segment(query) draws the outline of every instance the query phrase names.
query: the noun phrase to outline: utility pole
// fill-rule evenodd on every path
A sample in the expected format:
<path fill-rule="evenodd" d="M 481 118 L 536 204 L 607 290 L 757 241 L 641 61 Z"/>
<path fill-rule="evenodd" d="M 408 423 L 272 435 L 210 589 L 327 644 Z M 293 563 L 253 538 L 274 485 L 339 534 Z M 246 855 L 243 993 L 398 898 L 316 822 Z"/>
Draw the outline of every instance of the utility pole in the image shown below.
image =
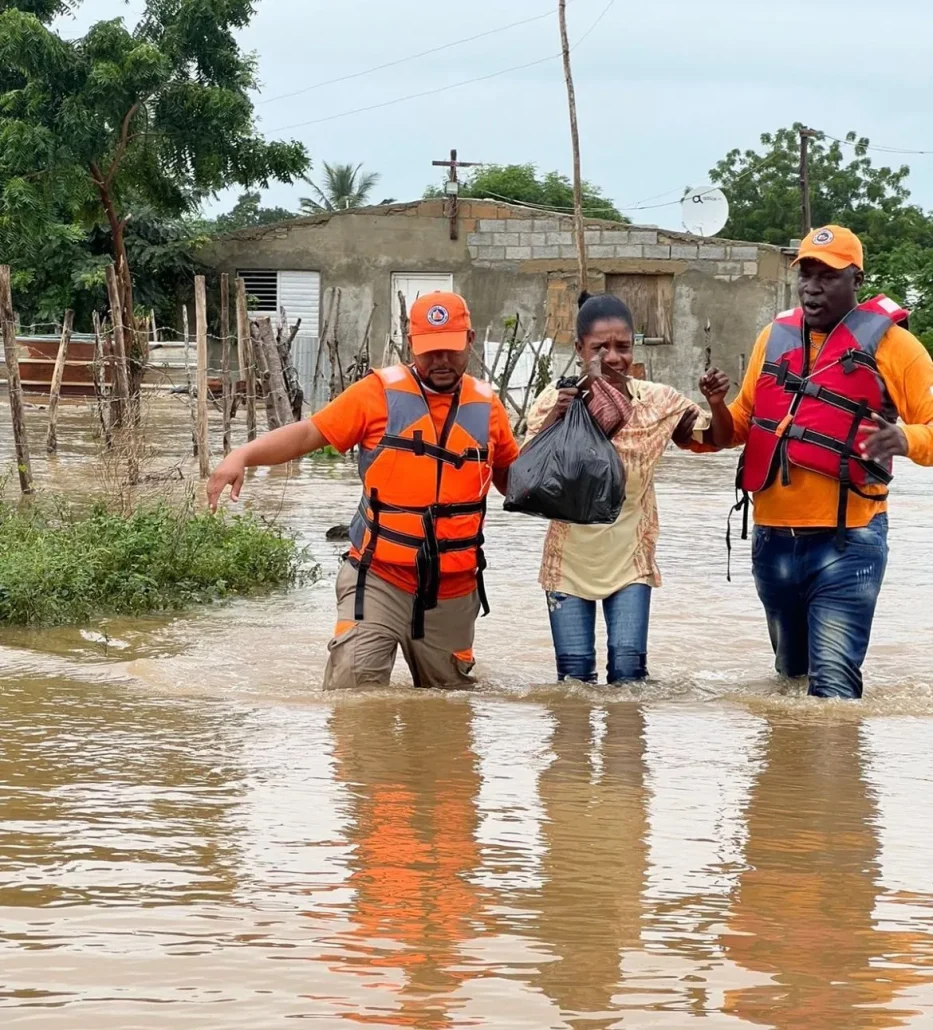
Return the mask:
<path fill-rule="evenodd" d="M 806 238 L 812 229 L 808 169 L 808 144 L 810 139 L 819 135 L 814 130 L 802 127 L 799 131 L 800 141 L 800 181 L 801 203 L 801 228 L 802 238 Z"/>
<path fill-rule="evenodd" d="M 566 0 L 560 0 L 558 9 L 565 80 L 568 98 L 573 156 L 573 189 L 575 226 L 577 242 L 580 286 L 581 292 L 586 290 L 588 282 L 583 212 L 582 207 L 582 184 L 580 150 L 575 95 L 570 62 L 570 50 L 566 20 Z"/>
<path fill-rule="evenodd" d="M 457 149 L 451 149 L 449 160 L 432 161 L 432 165 L 436 167 L 445 167 L 449 169 L 448 179 L 445 185 L 445 195 L 447 203 L 447 213 L 450 225 L 450 240 L 458 240 L 458 209 L 459 183 L 457 173 L 458 168 L 476 167 L 479 163 L 457 161 Z"/>

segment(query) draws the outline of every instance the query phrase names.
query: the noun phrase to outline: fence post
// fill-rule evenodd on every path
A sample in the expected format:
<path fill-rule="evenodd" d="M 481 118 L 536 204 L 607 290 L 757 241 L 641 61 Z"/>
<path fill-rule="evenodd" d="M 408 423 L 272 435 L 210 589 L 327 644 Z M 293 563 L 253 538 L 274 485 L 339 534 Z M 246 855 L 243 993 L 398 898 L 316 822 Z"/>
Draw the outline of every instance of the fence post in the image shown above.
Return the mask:
<path fill-rule="evenodd" d="M 68 350 L 72 332 L 74 317 L 74 310 L 68 309 L 65 313 L 61 337 L 50 390 L 48 431 L 46 449 L 49 454 L 55 453 L 57 449 L 57 423 L 58 409 Z"/>
<path fill-rule="evenodd" d="M 195 276 L 196 337 L 197 347 L 197 427 L 199 470 L 201 478 L 207 478 L 210 473 L 208 424 L 208 357 L 206 287 L 205 276 Z"/>
<path fill-rule="evenodd" d="M 245 280 L 238 277 L 236 281 L 236 304 L 238 353 L 241 363 L 240 372 L 245 382 L 246 402 L 247 438 L 250 443 L 256 439 L 256 376 L 249 322 Z"/>
<path fill-rule="evenodd" d="M 230 329 L 229 306 L 230 302 L 229 293 L 229 273 L 222 273 L 220 280 L 220 301 L 221 305 L 220 320 L 220 329 L 222 340 L 222 373 L 223 395 L 223 453 L 225 458 L 231 451 L 231 417 L 233 398 L 230 362 Z"/>
<path fill-rule="evenodd" d="M 8 372 L 8 386 L 17 468 L 22 494 L 30 494 L 34 492 L 29 451 L 25 425 L 22 386 L 19 373 L 15 325 L 12 301 L 9 266 L 0 264 L 0 320 L 2 331 L 5 360 Z"/>
<path fill-rule="evenodd" d="M 122 424 L 129 413 L 129 384 L 125 343 L 123 313 L 114 265 L 110 264 L 106 270 L 106 278 L 111 310 L 111 320 L 113 328 L 114 362 L 117 404 L 115 413 L 111 405 L 111 418 L 118 424 Z"/>

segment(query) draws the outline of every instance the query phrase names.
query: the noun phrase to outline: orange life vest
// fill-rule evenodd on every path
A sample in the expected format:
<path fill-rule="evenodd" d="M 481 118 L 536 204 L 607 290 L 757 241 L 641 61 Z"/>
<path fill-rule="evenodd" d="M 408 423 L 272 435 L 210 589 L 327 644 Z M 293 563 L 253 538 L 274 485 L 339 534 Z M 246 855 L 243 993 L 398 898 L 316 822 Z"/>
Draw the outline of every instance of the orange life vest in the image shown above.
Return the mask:
<path fill-rule="evenodd" d="M 410 367 L 399 365 L 371 372 L 380 378 L 386 393 L 387 425 L 384 437 L 374 448 L 360 451 L 359 468 L 364 494 L 350 529 L 350 539 L 360 555 L 355 618 L 363 621 L 366 574 L 374 561 L 416 567 L 418 582 L 413 611 L 412 636 L 416 640 L 424 637 L 424 612 L 437 606 L 441 575 L 474 571 L 484 615 L 489 611 L 482 578 L 485 567 L 483 527 L 488 491 L 492 481 L 489 446 L 493 393 L 491 386 L 466 374 L 453 398 L 443 431 L 438 435 L 421 382 Z"/>

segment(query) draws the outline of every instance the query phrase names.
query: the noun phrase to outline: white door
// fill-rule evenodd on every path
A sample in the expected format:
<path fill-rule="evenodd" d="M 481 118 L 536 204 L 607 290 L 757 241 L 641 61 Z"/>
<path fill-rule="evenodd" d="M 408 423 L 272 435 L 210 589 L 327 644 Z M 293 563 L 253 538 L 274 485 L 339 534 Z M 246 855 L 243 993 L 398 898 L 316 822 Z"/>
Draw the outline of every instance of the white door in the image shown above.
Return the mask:
<path fill-rule="evenodd" d="M 313 382 L 320 337 L 320 274 L 316 272 L 292 271 L 279 271 L 278 276 L 278 299 L 280 308 L 284 308 L 291 326 L 300 318 L 301 325 L 292 347 L 292 361 L 298 373 L 307 406 L 314 412 L 328 399 L 329 367 L 322 361 L 316 391 Z"/>
<path fill-rule="evenodd" d="M 399 292 L 405 297 L 406 311 L 410 312 L 412 306 L 417 299 L 424 294 L 439 291 L 453 291 L 453 275 L 448 273 L 411 273 L 401 272 L 391 274 L 392 334 L 393 340 L 399 343 L 400 337 L 399 319 L 400 313 Z"/>

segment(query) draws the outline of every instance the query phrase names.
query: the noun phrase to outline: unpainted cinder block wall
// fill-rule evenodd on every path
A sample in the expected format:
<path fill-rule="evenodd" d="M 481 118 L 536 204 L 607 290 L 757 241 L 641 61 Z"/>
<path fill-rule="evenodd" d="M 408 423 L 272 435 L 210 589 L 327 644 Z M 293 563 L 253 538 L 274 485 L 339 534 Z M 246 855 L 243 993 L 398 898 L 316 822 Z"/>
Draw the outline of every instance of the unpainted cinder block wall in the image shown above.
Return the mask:
<path fill-rule="evenodd" d="M 253 268 L 318 271 L 321 275 L 322 307 L 326 313 L 327 290 L 341 289 L 340 341 L 347 360 L 357 351 L 373 302 L 377 305 L 372 327 L 373 355 L 378 360 L 391 322 L 391 277 L 394 272 L 452 273 L 455 290 L 467 297 L 480 338 L 489 326 L 492 339 L 501 335 L 504 320 L 518 315 L 526 327 L 535 323 L 539 337 L 546 327 L 561 353 L 570 354 L 579 291 L 572 219 L 495 202 L 461 201 L 458 240 L 451 240 L 444 200 L 427 200 L 408 204 L 346 211 L 244 230 L 213 240 L 199 256 L 219 271 Z M 665 382 L 696 398 L 708 347 L 713 361 L 739 381 L 758 331 L 791 301 L 789 258 L 778 247 L 703 239 L 651 228 L 588 219 L 586 231 L 590 293 L 605 289 L 607 275 L 674 276 L 670 344 L 639 347 L 636 357 L 648 377 Z"/>

